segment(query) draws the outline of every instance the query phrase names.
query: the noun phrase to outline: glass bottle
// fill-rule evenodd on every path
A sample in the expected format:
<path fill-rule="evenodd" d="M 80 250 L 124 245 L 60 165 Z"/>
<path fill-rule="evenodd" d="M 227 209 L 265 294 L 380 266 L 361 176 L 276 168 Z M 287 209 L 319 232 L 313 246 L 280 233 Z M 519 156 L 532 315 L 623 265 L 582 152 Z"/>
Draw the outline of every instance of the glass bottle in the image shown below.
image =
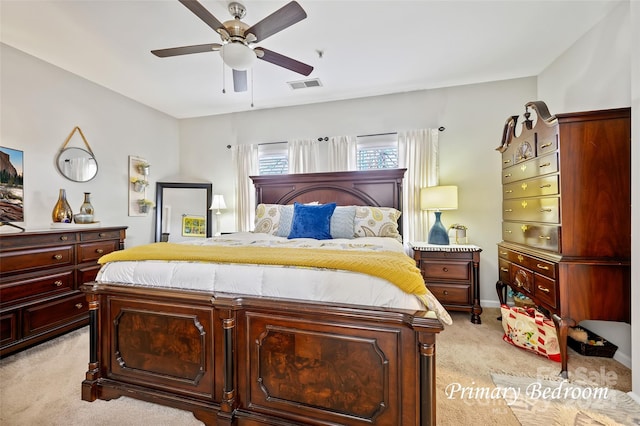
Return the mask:
<path fill-rule="evenodd" d="M 53 222 L 58 223 L 71 223 L 73 219 L 73 213 L 71 208 L 68 202 L 66 197 L 66 193 L 65 189 L 60 189 L 59 196 L 57 203 L 56 203 L 52 212 L 52 218 Z"/>
<path fill-rule="evenodd" d="M 80 214 L 87 215 L 86 221 L 88 222 L 92 222 L 93 221 L 94 209 L 90 201 L 90 193 L 85 191 L 84 196 L 84 200 L 81 206 L 80 207 Z"/>

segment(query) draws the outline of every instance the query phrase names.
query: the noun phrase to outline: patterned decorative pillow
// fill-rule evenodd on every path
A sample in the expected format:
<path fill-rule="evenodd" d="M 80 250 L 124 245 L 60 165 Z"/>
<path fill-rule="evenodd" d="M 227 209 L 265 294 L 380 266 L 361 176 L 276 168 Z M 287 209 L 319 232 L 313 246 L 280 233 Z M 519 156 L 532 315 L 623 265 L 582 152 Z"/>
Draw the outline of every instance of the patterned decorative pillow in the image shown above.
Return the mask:
<path fill-rule="evenodd" d="M 395 238 L 402 243 L 402 237 L 399 233 L 398 228 L 398 220 L 401 216 L 401 212 L 393 208 L 385 207 L 356 206 L 354 229 L 356 237 L 366 237 L 373 236 Z"/>
<path fill-rule="evenodd" d="M 281 214 L 280 209 L 281 206 L 276 204 L 259 204 L 256 208 L 254 233 L 264 233 L 273 235 L 277 235 L 278 228 L 280 223 Z"/>
<path fill-rule="evenodd" d="M 294 206 L 292 205 L 280 205 L 280 223 L 278 227 L 277 231 L 275 235 L 287 238 L 291 231 L 291 226 L 293 218 Z"/>

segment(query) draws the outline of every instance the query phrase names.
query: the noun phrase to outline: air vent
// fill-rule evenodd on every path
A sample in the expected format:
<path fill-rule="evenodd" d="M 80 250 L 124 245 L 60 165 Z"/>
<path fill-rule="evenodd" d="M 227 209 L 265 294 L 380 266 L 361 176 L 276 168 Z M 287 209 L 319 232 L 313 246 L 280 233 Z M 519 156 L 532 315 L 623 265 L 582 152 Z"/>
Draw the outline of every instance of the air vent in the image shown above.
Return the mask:
<path fill-rule="evenodd" d="M 319 87 L 323 86 L 319 79 L 315 78 L 317 79 L 310 79 L 306 80 L 294 81 L 287 82 L 288 85 L 294 90 L 309 88 L 315 87 Z"/>

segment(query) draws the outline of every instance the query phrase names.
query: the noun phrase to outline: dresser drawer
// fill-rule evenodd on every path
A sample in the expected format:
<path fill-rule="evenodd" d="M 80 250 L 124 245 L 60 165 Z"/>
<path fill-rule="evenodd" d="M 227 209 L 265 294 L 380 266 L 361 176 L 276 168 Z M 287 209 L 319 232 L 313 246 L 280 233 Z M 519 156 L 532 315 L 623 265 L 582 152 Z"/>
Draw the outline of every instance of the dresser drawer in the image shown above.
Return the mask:
<path fill-rule="evenodd" d="M 119 240 L 121 235 L 119 230 L 112 230 L 108 231 L 100 230 L 96 230 L 95 232 L 91 231 L 92 232 L 85 232 L 81 234 L 81 241 L 109 240 L 110 239 Z"/>
<path fill-rule="evenodd" d="M 4 236 L 0 236 L 0 249 L 3 251 L 11 249 L 16 249 L 34 247 L 72 243 L 76 242 L 77 238 L 76 233 L 72 232 L 66 232 L 62 233 L 48 233 L 28 235 L 22 234 L 11 234 L 10 239 Z"/>
<path fill-rule="evenodd" d="M 119 245 L 118 241 L 111 240 L 111 241 L 98 242 L 92 243 L 83 243 L 78 246 L 78 263 L 82 263 L 92 261 L 97 261 L 101 257 L 118 249 Z"/>
<path fill-rule="evenodd" d="M 465 305 L 472 303 L 470 295 L 470 286 L 466 285 L 454 285 L 448 284 L 444 285 L 434 284 L 427 285 L 430 292 L 444 305 L 450 304 Z"/>
<path fill-rule="evenodd" d="M 6 345 L 11 344 L 15 342 L 20 338 L 18 333 L 19 329 L 18 323 L 19 315 L 20 310 L 12 310 L 14 311 L 3 312 L 0 316 L 0 345 L 4 347 Z"/>
<path fill-rule="evenodd" d="M 14 251 L 0 254 L 1 275 L 18 272 L 39 269 L 55 267 L 68 266 L 74 264 L 74 247 L 71 245 L 63 245 L 65 246 L 38 248 L 40 249 Z"/>
<path fill-rule="evenodd" d="M 94 281 L 102 265 L 97 264 L 93 266 L 89 266 L 78 269 L 77 280 L 79 286 L 85 283 L 89 282 Z"/>
<path fill-rule="evenodd" d="M 559 251 L 560 244 L 559 240 L 560 236 L 560 226 L 548 225 L 535 225 L 517 222 L 503 222 L 503 239 L 506 241 L 557 252 Z"/>
<path fill-rule="evenodd" d="M 553 280 L 543 276 L 535 274 L 535 285 L 534 294 L 538 300 L 548 305 L 554 309 L 558 307 L 556 301 L 557 297 L 556 286 L 556 282 Z"/>
<path fill-rule="evenodd" d="M 25 301 L 36 298 L 49 297 L 56 294 L 73 291 L 73 285 L 74 281 L 73 274 L 73 270 L 60 273 L 25 279 L 21 279 L 18 281 L 3 283 L 0 287 L 0 303 L 4 306 L 13 302 L 20 301 Z"/>
<path fill-rule="evenodd" d="M 430 279 L 459 280 L 469 280 L 470 277 L 469 272 L 469 262 L 422 262 L 421 265 L 423 277 L 424 277 L 428 284 Z"/>
<path fill-rule="evenodd" d="M 515 182 L 504 185 L 503 189 L 504 191 L 503 196 L 505 200 L 509 199 L 531 197 L 555 195 L 559 194 L 558 175 L 553 175 L 544 177 L 532 179 L 520 182 Z"/>
<path fill-rule="evenodd" d="M 536 151 L 538 156 L 541 156 L 554 151 L 558 150 L 558 133 L 553 129 L 549 129 L 549 131 L 547 132 L 540 131 L 538 134 L 537 147 Z"/>
<path fill-rule="evenodd" d="M 551 198 L 531 198 L 512 200 L 505 200 L 503 203 L 503 219 L 510 221 L 525 221 L 536 222 L 553 223 L 558 224 L 560 219 L 559 197 Z"/>
<path fill-rule="evenodd" d="M 79 293 L 75 295 L 31 306 L 23 310 L 23 337 L 42 332 L 68 323 L 74 320 L 78 320 L 88 316 L 88 305 L 84 293 Z"/>
<path fill-rule="evenodd" d="M 541 157 L 532 159 L 527 161 L 504 169 L 502 177 L 502 183 L 506 184 L 525 179 L 528 179 L 556 172 L 558 171 L 558 158 L 556 153 L 555 153 Z"/>

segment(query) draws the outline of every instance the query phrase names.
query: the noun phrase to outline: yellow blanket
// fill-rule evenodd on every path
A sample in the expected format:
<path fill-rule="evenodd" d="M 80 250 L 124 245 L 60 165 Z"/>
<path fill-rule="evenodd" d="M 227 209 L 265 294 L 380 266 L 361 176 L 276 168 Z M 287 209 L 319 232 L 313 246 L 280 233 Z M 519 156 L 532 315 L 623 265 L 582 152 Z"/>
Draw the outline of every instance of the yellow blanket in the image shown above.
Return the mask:
<path fill-rule="evenodd" d="M 361 251 L 301 248 L 234 246 L 203 246 L 167 243 L 154 243 L 134 247 L 108 254 L 98 259 L 101 264 L 118 261 L 161 260 L 214 262 L 219 263 L 235 263 L 269 265 L 281 265 L 303 267 L 312 267 L 359 272 L 384 279 L 394 284 L 407 293 L 419 296 L 426 295 L 427 291 L 422 276 L 413 259 L 402 253 L 387 251 Z"/>

